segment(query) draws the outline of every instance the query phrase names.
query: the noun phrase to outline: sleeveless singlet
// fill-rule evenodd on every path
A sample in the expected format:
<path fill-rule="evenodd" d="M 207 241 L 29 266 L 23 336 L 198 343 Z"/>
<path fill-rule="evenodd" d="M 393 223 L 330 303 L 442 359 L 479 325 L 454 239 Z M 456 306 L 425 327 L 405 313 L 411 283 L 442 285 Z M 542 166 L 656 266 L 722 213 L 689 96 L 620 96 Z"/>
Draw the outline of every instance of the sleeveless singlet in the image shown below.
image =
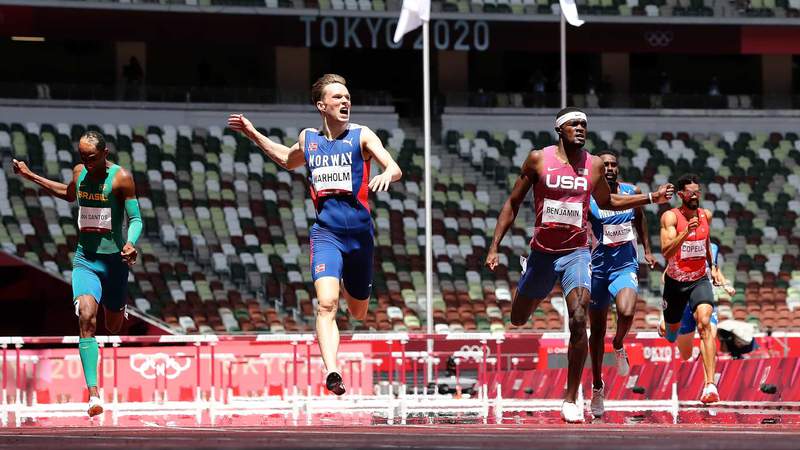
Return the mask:
<path fill-rule="evenodd" d="M 699 226 L 687 236 L 677 253 L 673 257 L 669 259 L 666 272 L 669 277 L 677 281 L 686 282 L 692 282 L 706 276 L 707 266 L 707 242 L 709 234 L 709 226 L 704 209 L 698 209 Z M 676 230 L 679 234 L 686 229 L 688 225 L 688 221 L 678 208 L 673 208 L 672 211 L 677 218 Z"/>
<path fill-rule="evenodd" d="M 327 139 L 324 135 L 316 130 L 307 130 L 304 139 L 304 153 L 309 176 L 310 194 L 317 213 L 317 224 L 334 232 L 350 234 L 372 230 L 372 220 L 368 200 L 368 187 L 370 172 L 370 163 L 363 159 L 360 138 L 362 127 L 351 123 L 341 135 L 332 140 Z"/>
<path fill-rule="evenodd" d="M 534 186 L 534 207 L 536 215 L 531 249 L 549 253 L 559 253 L 571 251 L 589 246 L 587 221 L 589 213 L 589 201 L 593 187 L 591 181 L 592 156 L 587 152 L 581 149 L 581 157 L 576 167 L 556 159 L 557 146 L 549 146 L 542 150 L 543 166 L 537 182 Z"/>
<path fill-rule="evenodd" d="M 634 208 L 621 211 L 601 210 L 593 198 L 590 201 L 591 214 L 590 219 L 593 234 L 598 243 L 592 253 L 592 264 L 593 272 L 610 273 L 626 268 L 638 268 L 636 241 L 633 223 L 635 216 Z M 619 195 L 635 195 L 636 191 L 635 186 L 625 183 L 619 183 Z"/>
<path fill-rule="evenodd" d="M 79 208 L 78 219 L 78 227 L 79 231 L 78 244 L 83 250 L 94 253 L 105 254 L 119 253 L 125 245 L 122 235 L 123 210 L 120 200 L 116 198 L 112 191 L 113 180 L 121 167 L 115 164 L 107 168 L 107 176 L 99 182 L 89 179 L 86 167 L 82 169 L 77 181 L 77 196 Z"/>

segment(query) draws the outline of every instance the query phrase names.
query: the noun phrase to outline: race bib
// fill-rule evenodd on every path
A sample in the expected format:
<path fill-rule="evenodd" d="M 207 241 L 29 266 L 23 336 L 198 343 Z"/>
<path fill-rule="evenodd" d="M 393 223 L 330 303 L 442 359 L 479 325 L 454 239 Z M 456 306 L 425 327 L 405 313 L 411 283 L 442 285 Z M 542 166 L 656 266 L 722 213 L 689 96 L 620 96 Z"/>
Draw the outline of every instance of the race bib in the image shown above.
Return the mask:
<path fill-rule="evenodd" d="M 706 240 L 694 240 L 692 241 L 684 241 L 681 246 L 681 259 L 694 259 L 705 258 L 707 254 L 706 247 Z"/>
<path fill-rule="evenodd" d="M 630 221 L 622 224 L 603 224 L 603 245 L 610 246 L 620 245 L 621 244 L 632 241 L 635 239 L 632 223 Z"/>
<path fill-rule="evenodd" d="M 101 233 L 110 232 L 112 229 L 112 216 L 110 207 L 101 208 L 81 206 L 79 207 L 78 222 L 78 227 L 81 232 L 92 232 Z"/>
<path fill-rule="evenodd" d="M 348 165 L 344 166 L 325 166 L 316 168 L 312 170 L 312 179 L 315 190 L 319 193 L 326 191 L 337 191 L 352 192 L 352 175 L 351 166 Z"/>
<path fill-rule="evenodd" d="M 564 202 L 548 199 L 544 199 L 542 223 L 558 223 L 581 227 L 582 223 L 582 219 L 583 207 L 582 203 L 576 202 Z"/>

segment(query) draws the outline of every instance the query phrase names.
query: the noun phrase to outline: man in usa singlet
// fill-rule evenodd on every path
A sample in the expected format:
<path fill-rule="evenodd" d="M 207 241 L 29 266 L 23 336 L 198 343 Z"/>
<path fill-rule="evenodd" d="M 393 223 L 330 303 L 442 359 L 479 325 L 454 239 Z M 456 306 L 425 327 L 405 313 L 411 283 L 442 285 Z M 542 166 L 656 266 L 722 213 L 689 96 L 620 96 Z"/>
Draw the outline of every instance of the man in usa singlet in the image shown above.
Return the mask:
<path fill-rule="evenodd" d="M 589 200 L 593 196 L 601 208 L 611 210 L 622 210 L 638 207 L 652 202 L 659 203 L 666 202 L 672 195 L 672 185 L 666 184 L 651 194 L 620 195 L 612 193 L 606 180 L 602 160 L 588 153 L 583 147 L 587 131 L 587 115 L 577 108 L 565 108 L 556 115 L 555 130 L 559 137 L 558 144 L 539 150 L 532 150 L 523 165 L 519 176 L 499 215 L 493 239 L 484 264 L 492 271 L 499 265 L 498 249 L 503 238 L 513 223 L 526 194 L 533 188 L 536 218 L 530 253 L 512 300 L 511 320 L 513 325 L 522 327 L 528 320 L 532 312 L 552 289 L 556 279 L 560 278 L 568 309 L 570 334 L 568 357 L 568 382 L 561 414 L 566 422 L 584 422 L 582 405 L 577 405 L 577 392 L 588 349 L 586 326 L 591 284 L 591 259 L 589 251 L 588 226 Z"/>
<path fill-rule="evenodd" d="M 710 244 L 710 222 L 712 218 L 711 210 L 700 208 L 701 191 L 698 177 L 693 174 L 686 174 L 677 181 L 676 187 L 682 202 L 681 206 L 665 212 L 661 218 L 661 246 L 663 255 L 667 263 L 664 280 L 663 302 L 666 337 L 670 342 L 676 342 L 684 309 L 688 306 L 693 314 L 701 339 L 701 354 L 704 367 L 705 383 L 700 399 L 704 403 L 718 402 L 719 398 L 715 383 L 716 349 L 716 329 L 712 324 L 713 313 L 716 306 L 712 286 L 707 274 L 708 268 L 713 265 Z M 719 271 L 713 271 L 714 284 L 722 284 Z"/>
<path fill-rule="evenodd" d="M 593 383 L 591 410 L 595 417 L 601 417 L 604 412 L 604 384 L 602 378 L 602 366 L 605 344 L 607 317 L 610 304 L 613 299 L 616 305 L 617 329 L 612 344 L 614 349 L 618 376 L 627 376 L 630 368 L 623 341 L 633 322 L 638 291 L 636 234 L 643 245 L 645 262 L 652 268 L 655 264 L 651 250 L 645 215 L 641 207 L 619 211 L 611 211 L 600 208 L 593 198 L 590 204 L 590 223 L 596 244 L 592 252 L 592 281 L 589 313 L 591 332 L 589 343 L 592 363 Z M 630 184 L 619 182 L 618 153 L 610 148 L 595 154 L 603 161 L 606 179 L 613 193 L 624 195 L 641 194 L 640 189 Z"/>
<path fill-rule="evenodd" d="M 90 417 L 103 413 L 102 400 L 97 389 L 97 366 L 99 350 L 95 336 L 96 330 L 96 318 L 99 306 L 103 306 L 106 326 L 112 334 L 120 331 L 126 314 L 128 267 L 134 264 L 137 258 L 137 251 L 134 246 L 142 233 L 142 221 L 133 179 L 130 173 L 107 159 L 109 151 L 103 135 L 94 131 L 88 131 L 81 136 L 78 146 L 81 162 L 73 168 L 73 177 L 69 185 L 50 180 L 33 173 L 24 162 L 13 160 L 14 171 L 23 177 L 37 184 L 56 197 L 69 202 L 78 201 L 79 209 L 77 221 L 79 232 L 78 243 L 73 260 L 72 283 L 73 301 L 80 328 L 79 351 L 90 400 L 87 412 Z M 129 217 L 127 235 L 123 237 L 123 212 Z"/>
<path fill-rule="evenodd" d="M 326 370 L 325 382 L 327 389 L 338 395 L 345 394 L 345 388 L 338 366 L 339 332 L 336 321 L 339 298 L 344 297 L 351 315 L 358 320 L 366 319 L 371 292 L 374 238 L 368 199 L 369 190 L 379 192 L 388 190 L 389 184 L 400 179 L 402 172 L 380 140 L 369 128 L 350 123 L 350 95 L 343 77 L 333 74 L 325 74 L 312 85 L 312 100 L 322 119 L 322 125 L 319 129 L 307 128 L 299 134 L 297 143 L 290 147 L 274 142 L 259 132 L 243 114 L 231 114 L 228 120 L 229 127 L 242 133 L 255 143 L 268 157 L 289 171 L 305 165 L 308 173 L 311 197 L 316 209 L 317 219 L 310 232 L 310 264 L 318 303 L 316 325 L 321 354 Z M 382 173 L 370 179 L 370 164 L 373 157 L 383 169 Z"/>

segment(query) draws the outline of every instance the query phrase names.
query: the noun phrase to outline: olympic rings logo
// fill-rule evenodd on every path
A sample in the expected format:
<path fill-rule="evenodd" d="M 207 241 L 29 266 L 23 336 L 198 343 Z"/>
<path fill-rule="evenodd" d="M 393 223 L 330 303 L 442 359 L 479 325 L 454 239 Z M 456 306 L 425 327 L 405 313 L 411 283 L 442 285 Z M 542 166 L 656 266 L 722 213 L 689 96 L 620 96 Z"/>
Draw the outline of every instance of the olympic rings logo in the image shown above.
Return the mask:
<path fill-rule="evenodd" d="M 663 48 L 669 46 L 674 39 L 674 35 L 672 31 L 662 31 L 658 30 L 656 31 L 648 31 L 644 33 L 644 38 L 647 43 L 652 47 L 658 47 Z"/>
<path fill-rule="evenodd" d="M 166 376 L 166 378 L 174 380 L 183 372 L 189 368 L 191 361 L 187 359 L 182 366 L 175 358 L 165 353 L 147 354 L 138 353 L 130 355 L 130 367 L 144 378 L 151 380 L 156 378 L 156 376 Z"/>

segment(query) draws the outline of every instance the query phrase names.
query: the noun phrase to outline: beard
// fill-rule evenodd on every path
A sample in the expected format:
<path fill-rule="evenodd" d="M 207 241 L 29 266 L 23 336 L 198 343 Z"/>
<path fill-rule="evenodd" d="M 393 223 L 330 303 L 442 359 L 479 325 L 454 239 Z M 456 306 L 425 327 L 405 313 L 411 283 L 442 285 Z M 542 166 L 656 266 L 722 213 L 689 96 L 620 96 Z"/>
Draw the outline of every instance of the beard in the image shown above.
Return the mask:
<path fill-rule="evenodd" d="M 699 207 L 699 201 L 689 201 L 684 203 L 687 209 L 692 210 L 697 210 Z"/>

